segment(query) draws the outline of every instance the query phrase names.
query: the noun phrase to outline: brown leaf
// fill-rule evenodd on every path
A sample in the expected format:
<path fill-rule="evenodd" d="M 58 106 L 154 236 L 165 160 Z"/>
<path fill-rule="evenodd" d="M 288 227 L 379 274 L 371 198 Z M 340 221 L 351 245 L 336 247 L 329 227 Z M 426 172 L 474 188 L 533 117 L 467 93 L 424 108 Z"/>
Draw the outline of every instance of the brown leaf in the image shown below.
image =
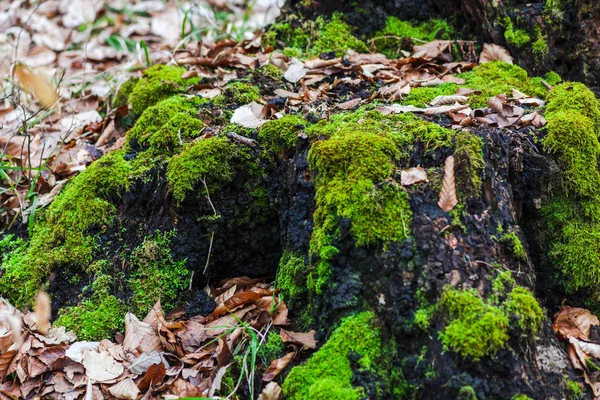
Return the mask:
<path fill-rule="evenodd" d="M 425 109 L 424 114 L 425 115 L 430 116 L 450 113 L 460 111 L 470 107 L 469 106 L 468 104 L 457 104 L 455 105 L 446 105 L 433 107 Z"/>
<path fill-rule="evenodd" d="M 91 379 L 97 382 L 106 382 L 118 378 L 123 373 L 124 369 L 123 365 L 119 363 L 106 352 L 88 351 L 84 351 L 82 364 L 83 364 L 86 370 L 86 375 Z"/>
<path fill-rule="evenodd" d="M 123 349 L 125 353 L 130 352 L 137 355 L 139 352 L 144 353 L 150 353 L 154 350 L 160 351 L 161 349 L 160 339 L 157 333 L 149 323 L 139 321 L 132 313 L 127 313 L 125 317 L 125 336 L 123 344 Z"/>
<path fill-rule="evenodd" d="M 457 103 L 462 104 L 466 103 L 469 100 L 467 96 L 459 95 L 447 95 L 445 96 L 438 96 L 432 100 L 429 104 L 432 106 L 437 106 L 453 104 Z"/>
<path fill-rule="evenodd" d="M 141 392 L 145 392 L 151 387 L 160 384 L 163 380 L 166 374 L 166 369 L 163 363 L 153 364 L 147 369 L 146 373 L 140 382 L 139 381 L 138 387 Z"/>
<path fill-rule="evenodd" d="M 272 361 L 269 367 L 266 371 L 262 379 L 264 381 L 269 382 L 273 380 L 276 376 L 288 366 L 293 359 L 296 353 L 294 352 L 290 352 L 283 357 Z"/>
<path fill-rule="evenodd" d="M 288 343 L 292 343 L 302 345 L 306 349 L 312 349 L 316 348 L 315 331 L 313 330 L 306 332 L 298 332 L 288 331 L 284 329 L 280 329 L 280 336 L 283 342 Z"/>
<path fill-rule="evenodd" d="M 428 182 L 427 173 L 426 175 L 426 170 L 419 166 L 408 169 L 410 170 L 401 170 L 401 183 L 403 186 L 407 186 L 422 182 Z"/>
<path fill-rule="evenodd" d="M 14 69 L 15 73 L 19 80 L 23 85 L 44 107 L 49 108 L 59 100 L 55 89 L 46 76 L 33 71 L 27 66 L 23 64 L 17 64 Z"/>
<path fill-rule="evenodd" d="M 35 317 L 37 325 L 38 331 L 44 335 L 47 333 L 50 326 L 51 311 L 50 298 L 44 291 L 40 291 L 37 296 L 36 300 L 35 309 Z"/>
<path fill-rule="evenodd" d="M 559 311 L 555 316 L 555 320 L 553 324 L 553 328 L 555 332 L 561 339 L 566 340 L 570 337 L 584 340 L 588 340 L 591 325 L 599 325 L 600 322 L 596 316 L 586 309 L 566 306 L 562 306 Z"/>
<path fill-rule="evenodd" d="M 358 105 L 361 101 L 362 99 L 360 97 L 341 103 L 337 104 L 337 107 L 343 110 L 346 110 L 351 109 Z"/>
<path fill-rule="evenodd" d="M 114 385 L 108 389 L 110 393 L 114 396 L 119 399 L 126 399 L 130 400 L 137 399 L 138 395 L 140 391 L 134 381 L 130 378 L 127 378 Z"/>
<path fill-rule="evenodd" d="M 264 296 L 262 293 L 252 292 L 240 292 L 231 297 L 221 304 L 213 311 L 212 316 L 217 316 L 225 314 L 238 308 L 248 303 L 254 302 L 256 300 Z"/>
<path fill-rule="evenodd" d="M 280 386 L 275 382 L 270 382 L 270 383 L 266 385 L 261 394 L 259 395 L 258 400 L 281 400 L 283 397 L 282 390 Z"/>
<path fill-rule="evenodd" d="M 446 157 L 444 172 L 444 177 L 438 205 L 443 211 L 447 212 L 453 209 L 457 205 L 458 201 L 456 194 L 456 190 L 454 176 L 454 160 L 453 156 Z"/>
<path fill-rule="evenodd" d="M 513 59 L 509 53 L 504 47 L 494 44 L 488 44 L 484 44 L 482 52 L 480 56 L 479 63 L 481 64 L 494 61 L 496 60 L 508 63 L 513 65 Z"/>
<path fill-rule="evenodd" d="M 452 42 L 448 40 L 437 40 L 418 46 L 414 46 L 413 51 L 412 58 L 422 58 L 426 60 L 431 60 L 439 58 L 447 62 L 451 61 L 451 57 L 450 50 Z"/>

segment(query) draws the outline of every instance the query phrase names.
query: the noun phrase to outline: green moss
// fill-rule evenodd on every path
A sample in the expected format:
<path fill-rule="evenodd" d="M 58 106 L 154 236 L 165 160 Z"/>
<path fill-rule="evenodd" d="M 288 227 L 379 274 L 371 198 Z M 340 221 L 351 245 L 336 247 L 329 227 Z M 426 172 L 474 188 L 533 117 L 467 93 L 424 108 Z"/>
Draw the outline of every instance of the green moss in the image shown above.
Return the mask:
<path fill-rule="evenodd" d="M 461 290 L 455 289 L 445 289 L 440 299 L 440 307 L 446 314 L 450 322 L 446 326 L 444 330 L 438 333 L 445 350 L 451 349 L 463 357 L 469 357 L 476 361 L 486 356 L 492 355 L 504 347 L 509 338 L 507 331 L 509 320 L 501 309 L 485 302 L 476 290 L 472 289 Z"/>
<path fill-rule="evenodd" d="M 421 288 L 416 292 L 416 296 L 418 305 L 414 315 L 414 322 L 421 330 L 428 331 L 431 325 L 434 315 L 437 310 L 437 304 L 431 304 L 426 298 Z"/>
<path fill-rule="evenodd" d="M 455 148 L 454 155 L 456 163 L 456 171 L 460 171 L 457 175 L 457 183 L 459 191 L 465 196 L 476 196 L 480 194 L 482 183 L 481 176 L 485 166 L 485 162 L 483 156 L 483 140 L 478 136 L 465 131 L 459 131 L 455 137 Z"/>
<path fill-rule="evenodd" d="M 541 27 L 538 25 L 535 26 L 536 39 L 532 46 L 532 51 L 535 55 L 540 56 L 546 56 L 549 52 L 549 47 L 547 41 L 547 36 L 543 35 Z"/>
<path fill-rule="evenodd" d="M 84 267 L 91 263 L 96 245 L 96 238 L 87 234 L 92 227 L 101 231 L 112 223 L 115 213 L 115 208 L 107 199 L 116 197 L 128 188 L 131 168 L 128 162 L 123 159 L 123 150 L 106 155 L 93 163 L 79 175 L 72 179 L 47 209 L 40 213 L 32 231 L 28 247 L 12 253 L 8 259 L 3 261 L 1 268 L 3 272 L 0 282 L 0 293 L 16 305 L 25 305 L 33 298 L 52 269 L 59 266 Z"/>
<path fill-rule="evenodd" d="M 564 380 L 565 383 L 567 399 L 570 400 L 583 400 L 585 397 L 585 393 L 580 383 L 566 378 Z"/>
<path fill-rule="evenodd" d="M 387 19 L 385 27 L 374 35 L 372 40 L 376 47 L 376 51 L 387 55 L 391 57 L 399 57 L 401 49 L 413 50 L 408 45 L 412 45 L 414 40 L 429 42 L 435 40 L 446 40 L 451 39 L 452 29 L 445 20 L 433 19 L 423 22 L 413 22 L 400 20 L 396 17 L 392 16 Z"/>
<path fill-rule="evenodd" d="M 112 103 L 112 108 L 116 108 L 122 106 L 128 105 L 128 98 L 139 79 L 140 78 L 131 78 L 121 84 L 114 96 Z"/>
<path fill-rule="evenodd" d="M 527 261 L 528 257 L 525 249 L 521 241 L 514 231 L 504 235 L 499 240 L 509 244 L 515 258 L 523 261 Z"/>
<path fill-rule="evenodd" d="M 284 251 L 279 264 L 279 268 L 277 272 L 276 287 L 281 290 L 286 299 L 296 299 L 306 291 L 306 280 L 307 268 L 303 257 L 287 251 Z"/>
<path fill-rule="evenodd" d="M 555 85 L 561 82 L 562 82 L 562 77 L 561 79 L 560 75 L 553 71 L 549 71 L 544 77 L 544 79 L 548 84 L 553 85 Z"/>
<path fill-rule="evenodd" d="M 425 107 L 438 96 L 455 95 L 458 87 L 455 83 L 445 83 L 432 87 L 420 87 L 412 88 L 409 94 L 400 102 L 405 105 L 413 105 L 417 107 Z"/>
<path fill-rule="evenodd" d="M 133 113 L 137 115 L 141 115 L 145 109 L 175 94 L 184 92 L 187 85 L 198 83 L 198 78 L 181 79 L 181 76 L 187 71 L 183 67 L 160 65 L 155 65 L 145 71 L 143 78 L 138 81 L 133 88 L 129 96 L 129 100 Z"/>
<path fill-rule="evenodd" d="M 258 138 L 264 148 L 276 154 L 281 148 L 286 149 L 293 149 L 296 147 L 297 135 L 299 131 L 303 129 L 306 124 L 306 122 L 304 118 L 298 115 L 287 115 L 279 119 L 270 121 L 265 124 L 259 129 Z"/>
<path fill-rule="evenodd" d="M 181 294 L 189 285 L 190 273 L 186 267 L 186 260 L 176 261 L 171 257 L 170 242 L 175 232 L 162 233 L 158 232 L 144 239 L 142 244 L 133 251 L 130 258 L 133 272 L 127 282 L 129 290 L 133 293 L 130 303 L 133 311 L 140 317 L 144 317 L 156 302 L 160 299 L 163 308 L 167 313 L 174 308 Z"/>
<path fill-rule="evenodd" d="M 505 29 L 504 36 L 507 42 L 519 48 L 523 46 L 531 41 L 530 37 L 525 30 L 519 29 L 515 29 L 512 21 L 509 17 L 505 17 L 504 20 Z"/>
<path fill-rule="evenodd" d="M 277 23 L 272 25 L 263 36 L 262 41 L 264 45 L 269 45 L 276 46 L 278 40 L 283 42 L 294 55 L 313 56 L 317 56 L 324 52 L 334 51 L 337 56 L 341 56 L 350 49 L 360 52 L 367 52 L 368 48 L 365 44 L 353 35 L 350 26 L 344 22 L 342 14 L 334 13 L 329 21 L 322 17 L 318 17 L 315 21 L 311 21 L 300 23 L 293 20 L 285 22 Z"/>
<path fill-rule="evenodd" d="M 528 95 L 545 99 L 547 95 L 547 90 L 539 78 L 529 78 L 526 71 L 518 66 L 497 61 L 485 63 L 476 67 L 471 71 L 458 75 L 465 79 L 465 85 L 471 88 L 481 91 L 481 94 L 474 94 L 470 96 L 470 102 L 472 107 L 485 107 L 489 98 L 501 94 L 511 94 L 512 89 L 516 89 Z"/>
<path fill-rule="evenodd" d="M 578 82 L 566 82 L 555 86 L 548 97 L 548 103 L 545 112 L 546 118 L 551 117 L 551 114 L 561 111 L 567 111 L 579 114 L 586 117 L 591 121 L 596 133 L 600 133 L 600 110 L 598 102 L 593 92 L 583 84 Z"/>
<path fill-rule="evenodd" d="M 195 117 L 199 106 L 207 101 L 196 97 L 188 97 L 175 95 L 147 108 L 127 135 L 127 142 L 129 147 L 136 143 L 143 147 L 152 156 L 172 154 L 181 149 L 183 143 L 198 136 L 204 127 L 203 121 Z"/>
<path fill-rule="evenodd" d="M 260 99 L 260 94 L 258 89 L 246 83 L 240 82 L 230 82 L 223 90 L 223 92 L 212 100 L 215 105 L 224 105 L 229 104 L 244 105 Z"/>
<path fill-rule="evenodd" d="M 511 397 L 511 400 L 533 400 L 533 399 L 526 395 L 522 394 L 516 394 Z"/>
<path fill-rule="evenodd" d="M 364 395 L 362 388 L 353 388 L 351 380 L 353 373 L 349 358 L 349 354 L 358 354 L 360 358 L 358 363 L 362 368 L 369 369 L 375 366 L 376 360 L 380 355 L 382 343 L 379 330 L 373 313 L 365 312 L 344 319 L 325 344 L 303 365 L 294 367 L 283 383 L 283 391 L 285 399 L 330 399 L 334 398 L 349 399 L 361 399 Z"/>
<path fill-rule="evenodd" d="M 266 64 L 256 69 L 255 73 L 261 74 L 274 80 L 279 80 L 283 77 L 283 73 L 279 68 L 272 64 Z"/>
<path fill-rule="evenodd" d="M 59 311 L 59 316 L 53 325 L 58 326 L 63 326 L 74 332 L 79 340 L 101 340 L 110 337 L 118 330 L 123 330 L 124 326 L 124 316 L 126 312 L 126 308 L 112 293 L 112 287 L 114 284 L 114 278 L 102 270 L 97 273 L 91 286 L 92 296 L 82 301 L 76 306 L 65 307 Z"/>
<path fill-rule="evenodd" d="M 534 335 L 538 333 L 544 315 L 542 310 L 532 293 L 528 289 L 518 286 L 509 293 L 507 299 L 504 303 L 505 311 L 511 315 L 516 315 L 519 327 L 524 331 L 533 333 Z"/>
<path fill-rule="evenodd" d="M 457 399 L 462 400 L 477 400 L 478 398 L 476 393 L 473 387 L 471 386 L 462 386 L 459 391 Z"/>
<path fill-rule="evenodd" d="M 272 361 L 279 358 L 283 357 L 285 354 L 285 345 L 279 334 L 271 330 L 267 336 L 267 340 L 260 345 L 257 352 L 258 358 L 261 360 L 263 367 L 268 368 Z"/>
<path fill-rule="evenodd" d="M 237 155 L 236 147 L 225 137 L 212 137 L 184 145 L 181 153 L 171 158 L 167 168 L 167 180 L 176 200 L 180 202 L 184 200 L 187 193 L 195 188 L 200 191 L 205 189 L 199 185 L 203 179 L 210 190 L 215 190 L 230 182 L 234 174 L 234 170 L 231 161 Z"/>

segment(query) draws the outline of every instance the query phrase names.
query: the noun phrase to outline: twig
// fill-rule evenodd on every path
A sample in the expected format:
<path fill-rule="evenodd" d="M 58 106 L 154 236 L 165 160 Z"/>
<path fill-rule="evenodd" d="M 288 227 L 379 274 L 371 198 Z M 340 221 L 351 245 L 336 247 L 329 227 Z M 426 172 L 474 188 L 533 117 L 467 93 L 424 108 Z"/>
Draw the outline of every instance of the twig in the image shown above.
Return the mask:
<path fill-rule="evenodd" d="M 246 137 L 233 132 L 227 132 L 226 135 L 229 138 L 233 140 L 251 147 L 256 147 L 257 145 L 257 141 L 253 139 L 249 138 Z"/>

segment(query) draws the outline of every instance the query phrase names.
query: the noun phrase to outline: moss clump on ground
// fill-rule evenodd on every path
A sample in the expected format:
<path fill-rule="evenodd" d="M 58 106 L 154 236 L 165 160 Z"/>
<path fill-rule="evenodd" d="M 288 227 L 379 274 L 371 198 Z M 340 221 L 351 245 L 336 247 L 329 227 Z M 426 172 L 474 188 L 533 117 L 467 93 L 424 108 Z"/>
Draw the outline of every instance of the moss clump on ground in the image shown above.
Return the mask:
<path fill-rule="evenodd" d="M 383 53 L 391 57 L 399 57 L 401 49 L 410 50 L 414 40 L 429 42 L 435 40 L 446 40 L 451 39 L 452 29 L 445 20 L 435 19 L 431 19 L 425 22 L 416 23 L 402 20 L 392 16 L 387 19 L 385 27 L 380 31 L 375 34 L 371 40 L 375 44 L 377 52 Z"/>
<path fill-rule="evenodd" d="M 528 257 L 527 258 L 527 253 L 520 239 L 515 232 L 511 232 L 502 236 L 499 240 L 508 244 L 515 258 L 523 261 L 527 261 Z"/>
<path fill-rule="evenodd" d="M 548 91 L 541 82 L 541 78 L 529 78 L 527 72 L 518 66 L 497 61 L 483 64 L 476 67 L 471 71 L 458 75 L 465 79 L 465 85 L 473 89 L 479 90 L 481 94 L 474 94 L 470 95 L 470 103 L 472 107 L 485 107 L 489 98 L 501 94 L 511 94 L 512 89 L 516 89 L 528 95 L 544 99 L 547 97 Z"/>
<path fill-rule="evenodd" d="M 137 115 L 141 115 L 145 109 L 175 94 L 184 92 L 186 86 L 194 84 L 198 82 L 198 78 L 181 79 L 182 75 L 187 71 L 182 67 L 162 65 L 155 65 L 144 72 L 143 78 L 138 81 L 133 88 L 129 96 L 129 100 L 133 113 Z"/>
<path fill-rule="evenodd" d="M 224 88 L 222 93 L 213 99 L 213 103 L 220 106 L 228 104 L 244 105 L 260 99 L 260 93 L 256 88 L 246 83 L 240 82 L 231 82 Z"/>
<path fill-rule="evenodd" d="M 531 41 L 530 37 L 525 30 L 519 29 L 515 29 L 512 21 L 509 16 L 504 19 L 504 26 L 505 30 L 504 33 L 504 37 L 508 43 L 520 48 Z"/>
<path fill-rule="evenodd" d="M 132 268 L 132 272 L 128 281 L 128 288 L 133 294 L 130 303 L 133 310 L 140 317 L 145 316 L 159 298 L 163 309 L 167 312 L 173 309 L 182 292 L 188 287 L 190 276 L 185 260 L 177 261 L 173 260 L 169 244 L 175 232 L 162 233 L 158 232 L 146 238 L 142 244 L 133 251 L 130 258 Z"/>
<path fill-rule="evenodd" d="M 363 389 L 352 387 L 352 380 L 353 372 L 349 357 L 351 353 L 360 357 L 358 363 L 362 368 L 369 369 L 374 367 L 377 359 L 380 355 L 382 343 L 379 330 L 374 315 L 368 311 L 344 319 L 341 324 L 333 333 L 327 342 L 303 365 L 294 367 L 283 383 L 283 391 L 285 399 L 360 399 L 364 397 Z"/>
<path fill-rule="evenodd" d="M 167 169 L 167 180 L 176 200 L 180 202 L 184 200 L 187 193 L 197 187 L 202 181 L 206 182 L 209 191 L 217 189 L 230 182 L 234 174 L 234 170 L 231 162 L 238 152 L 235 145 L 223 137 L 212 137 L 184 145 L 181 153 L 172 157 L 169 161 Z"/>
<path fill-rule="evenodd" d="M 44 280 L 55 266 L 85 267 L 91 263 L 96 245 L 96 238 L 87 234 L 92 227 L 101 231 L 111 224 L 115 215 L 115 208 L 107 199 L 116 197 L 128 188 L 131 169 L 121 150 L 106 155 L 93 163 L 79 175 L 71 180 L 48 208 L 39 214 L 32 231 L 28 247 L 11 253 L 10 257 L 4 260 L 1 267 L 3 272 L 0 282 L 0 293 L 16 305 L 26 305 L 36 294 Z"/>
<path fill-rule="evenodd" d="M 350 49 L 360 52 L 368 52 L 366 44 L 354 36 L 349 25 L 344 22 L 342 14 L 334 13 L 329 21 L 322 16 L 313 21 L 304 22 L 300 24 L 295 21 L 289 21 L 273 24 L 263 36 L 262 41 L 264 45 L 269 45 L 276 46 L 278 40 L 284 43 L 288 46 L 288 52 L 294 56 L 317 56 L 324 52 L 334 51 L 337 56 L 341 56 Z"/>
<path fill-rule="evenodd" d="M 413 105 L 417 107 L 425 107 L 438 96 L 455 95 L 459 86 L 454 83 L 444 83 L 440 85 L 432 87 L 420 87 L 412 88 L 409 94 L 400 102 L 405 105 Z"/>
<path fill-rule="evenodd" d="M 297 137 L 298 132 L 306 126 L 306 120 L 302 117 L 298 115 L 287 115 L 277 120 L 272 120 L 263 125 L 259 130 L 258 137 L 261 144 L 266 150 L 276 153 L 282 148 L 285 149 L 294 149 L 296 145 Z"/>
<path fill-rule="evenodd" d="M 207 101 L 196 97 L 188 97 L 175 95 L 147 108 L 127 135 L 128 146 L 132 146 L 134 142 L 141 146 L 153 156 L 172 154 L 181 148 L 183 143 L 198 136 L 204 126 L 203 122 L 196 117 L 198 107 Z"/>
<path fill-rule="evenodd" d="M 265 64 L 255 70 L 254 74 L 261 74 L 274 80 L 279 80 L 283 77 L 283 73 L 279 68 L 272 64 Z"/>
<path fill-rule="evenodd" d="M 139 79 L 140 78 L 131 78 L 124 82 L 123 82 L 116 92 L 112 102 L 112 107 L 115 108 L 122 106 L 128 105 L 128 98 Z"/>
<path fill-rule="evenodd" d="M 559 165 L 564 172 L 562 193 L 558 193 L 543 207 L 542 212 L 548 225 L 549 231 L 555 233 L 550 254 L 551 258 L 561 272 L 565 286 L 570 292 L 585 288 L 591 295 L 592 302 L 598 302 L 600 279 L 600 205 L 600 177 L 597 167 L 597 159 L 600 154 L 600 145 L 598 138 L 600 119 L 599 105 L 592 92 L 580 83 L 567 82 L 555 86 L 550 94 L 545 116 L 548 121 L 547 135 L 541 140 L 545 150 L 557 155 Z"/>
<path fill-rule="evenodd" d="M 583 400 L 585 397 L 585 393 L 580 383 L 566 378 L 565 377 L 564 381 L 566 389 L 567 400 Z"/>
<path fill-rule="evenodd" d="M 107 260 L 96 262 L 97 270 L 94 280 L 90 286 L 92 293 L 91 297 L 83 300 L 79 305 L 64 308 L 59 311 L 59 317 L 54 324 L 56 326 L 64 326 L 69 330 L 73 330 L 79 340 L 97 340 L 106 338 L 112 336 L 116 331 L 124 328 L 124 317 L 127 308 L 113 295 L 114 277 L 107 274 Z"/>
<path fill-rule="evenodd" d="M 478 136 L 465 131 L 459 131 L 455 137 L 455 148 L 454 155 L 456 162 L 455 170 L 460 172 L 457 175 L 457 184 L 460 192 L 465 196 L 477 196 L 481 191 L 482 180 L 481 175 L 485 167 L 485 161 L 483 157 L 483 140 Z"/>
<path fill-rule="evenodd" d="M 476 289 L 459 289 L 446 287 L 438 303 L 439 308 L 443 313 L 447 322 L 446 327 L 438 333 L 445 350 L 451 350 L 462 356 L 476 361 L 486 356 L 492 356 L 499 350 L 504 348 L 509 338 L 509 334 L 517 327 L 523 331 L 534 335 L 538 332 L 543 316 L 543 312 L 533 294 L 527 289 L 517 285 L 509 272 L 499 274 L 493 283 L 493 295 L 487 300 L 483 299 Z M 517 320 L 516 325 L 510 325 L 513 320 Z"/>
<path fill-rule="evenodd" d="M 285 345 L 279 334 L 271 330 L 268 334 L 266 340 L 259 347 L 257 352 L 258 358 L 261 360 L 263 367 L 268 368 L 272 361 L 279 358 L 283 357 L 285 354 Z"/>

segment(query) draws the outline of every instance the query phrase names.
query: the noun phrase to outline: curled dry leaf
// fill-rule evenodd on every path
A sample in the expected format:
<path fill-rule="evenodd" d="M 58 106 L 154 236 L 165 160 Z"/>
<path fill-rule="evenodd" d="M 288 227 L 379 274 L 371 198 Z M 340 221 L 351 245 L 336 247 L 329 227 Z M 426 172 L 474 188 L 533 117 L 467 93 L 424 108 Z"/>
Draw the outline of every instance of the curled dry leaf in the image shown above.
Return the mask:
<path fill-rule="evenodd" d="M 98 382 L 106 382 L 111 381 L 119 377 L 124 371 L 124 367 L 106 352 L 99 352 L 91 350 L 86 350 L 83 354 L 82 364 L 84 365 L 88 378 Z"/>
<path fill-rule="evenodd" d="M 336 106 L 339 108 L 345 110 L 351 109 L 358 105 L 361 101 L 361 98 L 359 97 L 342 103 L 340 103 Z"/>
<path fill-rule="evenodd" d="M 109 388 L 109 392 L 114 396 L 119 399 L 125 399 L 130 400 L 137 399 L 138 395 L 139 395 L 140 391 L 134 381 L 130 378 L 125 378 L 127 379 L 121 381 L 115 385 Z"/>
<path fill-rule="evenodd" d="M 286 80 L 292 83 L 296 83 L 302 79 L 306 75 L 309 70 L 305 68 L 303 62 L 295 58 L 293 58 L 288 68 L 283 75 Z"/>
<path fill-rule="evenodd" d="M 513 63 L 513 58 L 505 48 L 501 46 L 495 44 L 491 44 L 485 43 L 479 60 L 480 64 L 495 61 L 500 61 L 505 62 L 511 64 Z"/>
<path fill-rule="evenodd" d="M 444 114 L 460 111 L 470 107 L 468 104 L 456 104 L 454 105 L 444 105 L 425 109 L 424 115 L 429 116 Z"/>
<path fill-rule="evenodd" d="M 408 113 L 406 112 L 420 113 L 425 111 L 426 109 L 410 105 L 406 105 L 392 104 L 393 105 L 380 106 L 375 109 L 380 112 L 384 115 L 391 114 Z"/>
<path fill-rule="evenodd" d="M 275 382 L 270 382 L 270 383 L 266 385 L 261 394 L 259 395 L 258 400 L 281 400 L 283 397 L 282 390 L 280 386 Z"/>
<path fill-rule="evenodd" d="M 437 40 L 417 46 L 414 46 L 413 51 L 412 58 L 422 58 L 426 60 L 431 60 L 443 57 L 447 61 L 451 61 L 451 56 L 449 53 L 450 47 L 451 49 L 452 42 L 448 40 Z"/>
<path fill-rule="evenodd" d="M 36 300 L 35 309 L 35 317 L 37 326 L 39 332 L 45 335 L 47 333 L 50 326 L 51 311 L 50 298 L 47 293 L 40 291 L 37 296 Z"/>
<path fill-rule="evenodd" d="M 456 191 L 454 175 L 454 159 L 452 155 L 446 158 L 444 171 L 444 175 L 442 187 L 439 200 L 438 205 L 443 211 L 447 212 L 451 210 L 455 207 L 458 202 Z"/>
<path fill-rule="evenodd" d="M 230 122 L 240 125 L 246 128 L 258 128 L 267 122 L 268 120 L 262 118 L 262 106 L 256 102 L 252 102 L 252 103 L 242 106 L 236 109 L 233 114 L 231 118 Z"/>
<path fill-rule="evenodd" d="M 272 381 L 278 374 L 286 368 L 293 359 L 296 353 L 294 352 L 290 352 L 283 357 L 272 361 L 269 367 L 265 373 L 263 377 L 263 381 L 268 382 Z"/>
<path fill-rule="evenodd" d="M 428 182 L 427 174 L 425 169 L 419 166 L 408 169 L 410 170 L 401 170 L 401 183 L 403 186 L 407 186 L 422 182 Z"/>
<path fill-rule="evenodd" d="M 569 337 L 573 337 L 584 340 L 588 340 L 591 325 L 600 325 L 598 318 L 587 309 L 567 306 L 562 306 L 559 311 L 555 316 L 555 320 L 553 324 L 553 328 L 555 332 L 561 339 L 565 340 Z"/>
<path fill-rule="evenodd" d="M 283 342 L 288 343 L 292 343 L 302 345 L 306 349 L 312 349 L 316 348 L 316 344 L 315 335 L 316 331 L 312 330 L 308 332 L 298 332 L 288 331 L 284 329 L 280 329 L 280 336 Z"/>
<path fill-rule="evenodd" d="M 437 106 L 453 104 L 457 103 L 462 104 L 466 103 L 468 101 L 468 97 L 463 95 L 459 95 L 458 94 L 454 95 L 438 96 L 432 100 L 429 104 L 432 106 Z"/>
<path fill-rule="evenodd" d="M 30 69 L 29 67 L 23 64 L 17 64 L 14 70 L 17 77 L 26 90 L 28 90 L 44 107 L 49 108 L 58 100 L 55 88 L 47 77 Z"/>

